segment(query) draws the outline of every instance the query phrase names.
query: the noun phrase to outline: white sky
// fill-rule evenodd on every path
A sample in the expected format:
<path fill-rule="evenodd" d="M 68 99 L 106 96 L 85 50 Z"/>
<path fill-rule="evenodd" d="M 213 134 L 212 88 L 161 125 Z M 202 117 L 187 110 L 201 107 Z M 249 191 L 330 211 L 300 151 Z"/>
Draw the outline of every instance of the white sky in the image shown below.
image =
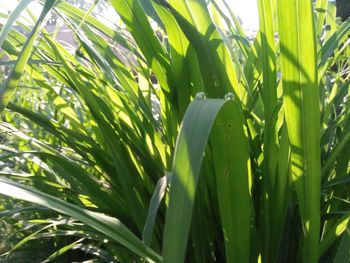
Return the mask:
<path fill-rule="evenodd" d="M 227 2 L 230 6 L 235 15 L 241 18 L 244 30 L 258 30 L 259 26 L 259 19 L 257 5 L 257 0 L 226 0 Z"/>
<path fill-rule="evenodd" d="M 247 31 L 253 30 L 257 30 L 259 25 L 258 21 L 257 0 L 226 0 L 229 5 L 236 16 L 240 17 L 243 23 L 243 28 Z M 0 11 L 7 10 L 13 10 L 18 2 L 19 1 L 13 0 L 0 0 Z M 39 13 L 41 8 L 40 9 L 40 5 L 33 1 L 30 5 L 31 9 L 33 13 Z M 106 17 L 110 17 L 111 12 L 107 11 Z"/>

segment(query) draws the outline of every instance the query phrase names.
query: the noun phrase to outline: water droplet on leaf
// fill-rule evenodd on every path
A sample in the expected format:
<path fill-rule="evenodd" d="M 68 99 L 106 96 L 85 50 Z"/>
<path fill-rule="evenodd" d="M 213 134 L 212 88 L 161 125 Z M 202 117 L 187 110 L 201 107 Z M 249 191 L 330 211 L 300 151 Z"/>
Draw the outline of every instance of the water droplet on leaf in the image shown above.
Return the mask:
<path fill-rule="evenodd" d="M 226 94 L 224 98 L 226 99 L 224 100 L 234 100 L 234 94 L 231 92 L 230 92 Z"/>
<path fill-rule="evenodd" d="M 206 94 L 203 92 L 198 92 L 195 97 L 197 99 L 205 99 L 206 98 Z"/>

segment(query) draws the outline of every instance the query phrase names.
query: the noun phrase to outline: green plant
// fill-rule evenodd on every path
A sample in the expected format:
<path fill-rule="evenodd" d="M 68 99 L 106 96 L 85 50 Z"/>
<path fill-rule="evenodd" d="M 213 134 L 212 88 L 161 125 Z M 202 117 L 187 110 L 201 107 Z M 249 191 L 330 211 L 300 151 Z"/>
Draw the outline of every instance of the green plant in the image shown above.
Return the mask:
<path fill-rule="evenodd" d="M 7 143 L 2 148 L 1 160 L 14 161 L 15 167 L 2 171 L 0 179 L 0 193 L 49 208 L 51 212 L 37 211 L 37 207 L 22 205 L 43 221 L 44 226 L 22 238 L 4 258 L 32 239 L 70 235 L 70 239 L 57 241 L 55 248 L 41 260 L 52 260 L 76 248 L 106 260 L 129 262 L 145 260 L 152 262 L 349 262 L 349 202 L 350 120 L 349 105 L 349 19 L 342 23 L 336 20 L 334 3 L 318 0 L 313 8 L 311 1 L 285 0 L 259 0 L 260 31 L 252 43 L 245 35 L 237 19 L 225 1 L 133 0 L 110 0 L 119 17 L 121 24 L 110 27 L 91 14 L 96 2 L 86 12 L 63 1 L 46 0 L 41 15 L 32 28 L 18 20 L 17 24 L 30 35 L 26 37 L 9 25 L 18 18 L 13 15 L 1 32 L 2 47 L 12 69 L 1 90 L 1 106 L 4 110 L 0 129 Z M 41 25 L 50 10 L 71 29 L 79 46 L 73 53 L 55 39 L 55 33 L 48 33 Z M 22 0 L 18 6 L 19 11 L 30 1 Z M 9 217 L 16 209 L 9 209 L 5 214 Z"/>

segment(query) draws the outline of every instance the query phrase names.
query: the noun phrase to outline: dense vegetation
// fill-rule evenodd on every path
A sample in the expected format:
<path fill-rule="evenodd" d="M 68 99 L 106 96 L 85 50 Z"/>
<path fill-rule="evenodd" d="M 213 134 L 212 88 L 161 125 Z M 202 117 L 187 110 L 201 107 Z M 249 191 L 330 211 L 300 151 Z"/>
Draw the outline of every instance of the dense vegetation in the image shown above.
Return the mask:
<path fill-rule="evenodd" d="M 344 20 L 350 17 L 350 2 L 346 0 L 337 0 L 336 3 L 337 12 L 337 16 L 341 17 L 342 20 Z"/>
<path fill-rule="evenodd" d="M 62 1 L 38 0 L 44 7 L 39 18 L 32 16 L 29 24 L 18 18 L 31 0 L 21 0 L 12 15 L 0 14 L 7 19 L 0 33 L 2 86 L 0 93 L 1 120 L 0 125 L 0 225 L 1 229 L 0 262 L 72 262 L 92 259 L 96 262 L 295 262 L 350 262 L 350 100 L 349 47 L 350 19 L 343 22 L 336 18 L 336 4 L 326 0 L 310 1 L 288 0 L 258 0 L 260 30 L 254 39 L 246 36 L 238 20 L 225 1 L 183 0 L 109 0 L 121 20 L 112 27 L 91 13 L 98 1 L 87 10 Z M 64 23 L 74 34 L 77 48 L 66 46 L 56 39 L 58 27 Z M 56 20 L 57 30 L 48 33 L 44 26 L 48 18 Z"/>

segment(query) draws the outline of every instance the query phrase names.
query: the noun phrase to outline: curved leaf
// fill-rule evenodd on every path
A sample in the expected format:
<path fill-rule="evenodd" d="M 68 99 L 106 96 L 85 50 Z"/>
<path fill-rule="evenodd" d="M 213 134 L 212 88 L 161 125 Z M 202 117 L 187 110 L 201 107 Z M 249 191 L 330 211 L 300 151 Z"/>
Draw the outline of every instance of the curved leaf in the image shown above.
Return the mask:
<path fill-rule="evenodd" d="M 169 197 L 169 205 L 166 216 L 164 235 L 163 252 L 164 263 L 174 262 L 179 263 L 184 261 L 196 190 L 205 148 L 213 125 L 216 126 L 213 131 L 215 141 L 216 145 L 212 147 L 217 156 L 213 159 L 218 182 L 218 193 L 221 216 L 225 238 L 226 251 L 231 263 L 238 259 L 248 262 L 249 256 L 250 214 L 250 202 L 248 169 L 249 149 L 244 133 L 238 102 L 221 99 L 202 99 L 196 98 L 189 106 L 184 117 L 178 138 L 174 155 Z M 226 120 L 232 129 L 222 126 Z M 221 108 L 223 116 L 216 121 Z M 222 158 L 223 151 L 228 150 L 227 156 Z M 223 134 L 221 129 L 229 129 Z M 242 214 L 242 207 L 246 208 Z M 224 140 L 230 138 L 229 142 Z M 231 148 L 224 146 L 228 144 Z"/>
<path fill-rule="evenodd" d="M 0 178 L 0 193 L 9 196 L 44 206 L 56 211 L 73 217 L 81 221 L 91 227 L 106 235 L 125 246 L 140 256 L 151 262 L 160 262 L 161 258 L 160 256 L 140 241 L 130 230 L 117 219 L 105 215 L 100 213 L 93 212 L 63 201 L 57 198 L 41 192 L 32 188 L 23 185 L 4 178 Z"/>

